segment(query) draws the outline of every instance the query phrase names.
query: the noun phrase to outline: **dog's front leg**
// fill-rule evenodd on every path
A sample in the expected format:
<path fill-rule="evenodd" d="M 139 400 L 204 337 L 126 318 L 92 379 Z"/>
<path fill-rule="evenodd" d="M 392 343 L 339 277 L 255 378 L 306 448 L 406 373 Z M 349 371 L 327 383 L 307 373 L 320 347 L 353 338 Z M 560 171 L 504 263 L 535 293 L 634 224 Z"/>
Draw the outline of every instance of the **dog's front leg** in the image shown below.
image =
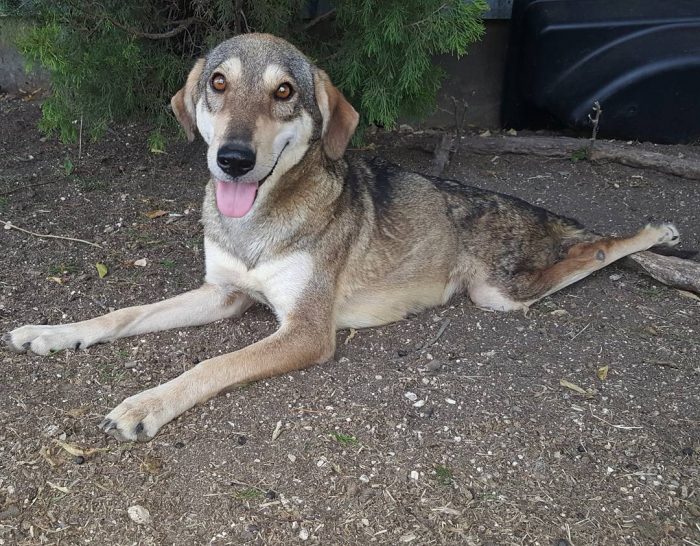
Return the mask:
<path fill-rule="evenodd" d="M 335 346 L 334 328 L 329 317 L 319 318 L 316 308 L 312 317 L 309 321 L 310 314 L 298 314 L 285 320 L 276 333 L 254 344 L 235 352 L 205 360 L 173 380 L 142 392 L 125 400 L 107 415 L 100 425 L 103 430 L 121 441 L 137 440 L 149 441 L 161 427 L 196 404 L 201 403 L 234 386 L 299 369 L 328 360 L 333 354 Z"/>
<path fill-rule="evenodd" d="M 76 349 L 124 337 L 173 328 L 199 325 L 242 314 L 253 302 L 247 295 L 232 292 L 224 287 L 211 284 L 205 284 L 199 288 L 172 298 L 154 304 L 125 308 L 90 320 L 62 325 L 29 325 L 21 327 L 3 335 L 3 340 L 13 351 L 22 352 L 29 350 L 40 355 L 67 348 Z"/>

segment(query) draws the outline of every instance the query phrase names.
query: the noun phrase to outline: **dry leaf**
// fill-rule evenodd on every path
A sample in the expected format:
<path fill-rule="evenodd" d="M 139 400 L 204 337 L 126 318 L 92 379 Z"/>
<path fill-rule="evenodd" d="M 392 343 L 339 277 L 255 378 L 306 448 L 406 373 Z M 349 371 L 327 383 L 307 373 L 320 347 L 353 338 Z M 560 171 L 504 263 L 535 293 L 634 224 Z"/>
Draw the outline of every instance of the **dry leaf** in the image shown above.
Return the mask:
<path fill-rule="evenodd" d="M 344 345 L 347 345 L 357 334 L 357 330 L 353 328 L 350 328 L 350 332 L 344 342 Z"/>
<path fill-rule="evenodd" d="M 79 407 L 77 408 L 73 408 L 66 411 L 65 413 L 69 416 L 73 418 L 77 418 L 82 416 L 83 415 L 88 411 L 88 407 Z"/>
<path fill-rule="evenodd" d="M 579 386 L 568 381 L 564 379 L 560 379 L 560 386 L 562 386 L 574 391 L 580 394 L 586 395 L 589 393 L 588 392 Z"/>
<path fill-rule="evenodd" d="M 282 420 L 278 421 L 274 430 L 271 438 L 273 441 L 277 439 L 280 435 L 282 430 Z"/>
<path fill-rule="evenodd" d="M 39 453 L 46 461 L 52 468 L 58 466 L 59 462 L 55 460 L 52 456 L 51 449 L 47 446 L 43 446 L 39 451 Z"/>
<path fill-rule="evenodd" d="M 681 296 L 698 301 L 700 301 L 700 296 L 692 292 L 680 289 L 676 289 L 676 290 Z"/>
<path fill-rule="evenodd" d="M 145 456 L 140 466 L 141 470 L 142 470 L 150 474 L 159 474 L 163 468 L 163 464 L 162 460 L 156 457 L 150 456 Z"/>
<path fill-rule="evenodd" d="M 47 481 L 47 485 L 48 485 L 52 488 L 67 494 L 71 492 L 69 488 L 55 484 L 49 481 Z"/>
<path fill-rule="evenodd" d="M 149 212 L 143 213 L 150 219 L 155 219 L 164 216 L 168 214 L 168 211 L 163 211 L 165 210 L 157 209 L 159 210 L 154 210 Z"/>
<path fill-rule="evenodd" d="M 97 263 L 95 264 L 99 277 L 99 278 L 103 278 L 107 275 L 108 271 L 107 266 L 101 263 Z"/>
<path fill-rule="evenodd" d="M 597 369 L 597 377 L 602 381 L 606 380 L 608 374 L 609 368 L 608 364 L 604 366 Z"/>
<path fill-rule="evenodd" d="M 82 448 L 74 444 L 72 444 L 59 440 L 55 440 L 53 441 L 67 452 L 73 456 L 82 456 L 86 458 L 90 457 L 96 453 L 103 451 L 107 451 L 109 448 Z"/>
<path fill-rule="evenodd" d="M 57 283 L 57 284 L 62 285 L 63 285 L 63 280 L 59 277 L 51 276 L 47 278 L 47 279 Z"/>

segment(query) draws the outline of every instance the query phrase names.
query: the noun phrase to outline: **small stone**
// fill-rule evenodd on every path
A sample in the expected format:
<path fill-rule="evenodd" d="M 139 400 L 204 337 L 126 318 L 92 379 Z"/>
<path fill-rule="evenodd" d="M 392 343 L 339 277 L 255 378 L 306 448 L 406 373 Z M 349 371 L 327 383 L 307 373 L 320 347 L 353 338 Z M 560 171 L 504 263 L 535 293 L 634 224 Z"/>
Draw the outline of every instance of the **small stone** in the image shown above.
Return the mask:
<path fill-rule="evenodd" d="M 308 540 L 310 534 L 308 530 L 304 528 L 302 528 L 299 533 L 299 535 L 298 535 L 301 540 L 304 541 Z"/>
<path fill-rule="evenodd" d="M 571 546 L 567 539 L 559 539 L 556 544 L 556 546 Z"/>
<path fill-rule="evenodd" d="M 346 496 L 351 497 L 352 497 L 356 496 L 359 492 L 359 488 L 356 482 L 349 482 L 346 488 L 345 492 Z"/>
<path fill-rule="evenodd" d="M 273 490 L 268 490 L 265 494 L 265 498 L 269 500 L 274 500 L 277 496 L 276 492 Z"/>
<path fill-rule="evenodd" d="M 407 399 L 413 402 L 415 402 L 418 398 L 416 394 L 412 392 L 406 392 L 404 395 Z"/>
<path fill-rule="evenodd" d="M 80 455 L 74 457 L 73 462 L 78 465 L 80 465 L 84 464 L 86 460 L 84 456 Z"/>
<path fill-rule="evenodd" d="M 402 358 L 406 356 L 407 356 L 408 352 L 405 350 L 398 350 L 397 353 L 398 357 Z"/>
<path fill-rule="evenodd" d="M 135 361 L 129 361 L 125 363 L 124 366 L 127 369 L 132 369 L 136 367 L 137 366 L 137 362 Z"/>
<path fill-rule="evenodd" d="M 413 405 L 413 407 L 419 408 L 424 406 L 425 404 L 425 400 L 417 400 Z"/>
<path fill-rule="evenodd" d="M 443 363 L 439 360 L 431 360 L 426 366 L 426 370 L 431 372 L 435 372 L 439 371 L 442 367 Z"/>
<path fill-rule="evenodd" d="M 456 403 L 457 402 L 453 399 L 449 398 L 445 398 L 445 402 L 451 405 L 455 405 Z"/>
<path fill-rule="evenodd" d="M 184 442 L 180 441 L 179 441 L 174 444 L 174 446 L 175 448 L 180 449 L 184 448 L 185 446 Z"/>
<path fill-rule="evenodd" d="M 418 471 L 414 470 L 412 470 L 409 475 L 410 479 L 416 481 L 419 479 L 419 475 Z"/>
<path fill-rule="evenodd" d="M 694 452 L 693 448 L 691 447 L 686 447 L 682 449 L 682 454 L 686 456 L 693 456 Z"/>
<path fill-rule="evenodd" d="M 580 453 L 584 453 L 586 452 L 586 448 L 582 445 L 580 443 L 577 447 L 577 451 Z"/>
<path fill-rule="evenodd" d="M 247 439 L 246 436 L 242 435 L 240 435 L 237 437 L 237 441 L 238 445 L 244 445 L 247 443 Z"/>
<path fill-rule="evenodd" d="M 145 525 L 151 522 L 151 517 L 149 511 L 144 507 L 140 505 L 134 505 L 128 508 L 127 512 L 130 518 L 136 523 L 140 525 Z"/>
<path fill-rule="evenodd" d="M 296 456 L 292 454 L 288 454 L 287 456 L 290 461 L 290 462 L 294 463 L 296 460 Z"/>

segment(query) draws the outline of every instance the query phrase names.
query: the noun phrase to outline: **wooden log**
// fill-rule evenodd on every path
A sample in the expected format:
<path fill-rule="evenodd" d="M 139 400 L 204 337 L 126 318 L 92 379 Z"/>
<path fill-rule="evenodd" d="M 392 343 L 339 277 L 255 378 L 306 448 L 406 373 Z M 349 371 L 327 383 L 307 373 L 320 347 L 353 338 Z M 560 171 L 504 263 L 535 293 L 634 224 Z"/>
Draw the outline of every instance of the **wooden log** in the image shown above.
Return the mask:
<path fill-rule="evenodd" d="M 532 155 L 557 158 L 571 158 L 580 155 L 585 159 L 595 162 L 616 162 L 627 166 L 654 170 L 664 174 L 669 174 L 693 180 L 700 180 L 700 157 L 680 157 L 676 154 L 664 151 L 652 151 L 614 141 L 597 141 L 591 151 L 589 140 L 568 137 L 506 136 L 484 137 L 472 135 L 465 135 L 459 144 L 462 150 L 483 154 L 496 155 L 509 154 Z"/>
<path fill-rule="evenodd" d="M 658 281 L 669 286 L 698 294 L 700 294 L 700 263 L 689 259 L 684 259 L 676 257 L 656 254 L 652 252 L 645 251 L 633 254 L 626 258 L 633 262 L 647 274 Z"/>

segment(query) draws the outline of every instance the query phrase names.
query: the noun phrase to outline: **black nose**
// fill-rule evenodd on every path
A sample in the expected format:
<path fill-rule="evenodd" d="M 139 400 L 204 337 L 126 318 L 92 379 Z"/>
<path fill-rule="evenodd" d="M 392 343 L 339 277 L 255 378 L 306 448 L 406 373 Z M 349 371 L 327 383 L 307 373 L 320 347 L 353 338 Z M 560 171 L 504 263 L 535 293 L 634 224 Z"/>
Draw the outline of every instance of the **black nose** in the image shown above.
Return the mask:
<path fill-rule="evenodd" d="M 217 164 L 224 172 L 233 177 L 238 177 L 248 172 L 254 168 L 256 160 L 256 156 L 254 151 L 247 147 L 239 144 L 227 144 L 219 149 L 217 155 Z"/>

